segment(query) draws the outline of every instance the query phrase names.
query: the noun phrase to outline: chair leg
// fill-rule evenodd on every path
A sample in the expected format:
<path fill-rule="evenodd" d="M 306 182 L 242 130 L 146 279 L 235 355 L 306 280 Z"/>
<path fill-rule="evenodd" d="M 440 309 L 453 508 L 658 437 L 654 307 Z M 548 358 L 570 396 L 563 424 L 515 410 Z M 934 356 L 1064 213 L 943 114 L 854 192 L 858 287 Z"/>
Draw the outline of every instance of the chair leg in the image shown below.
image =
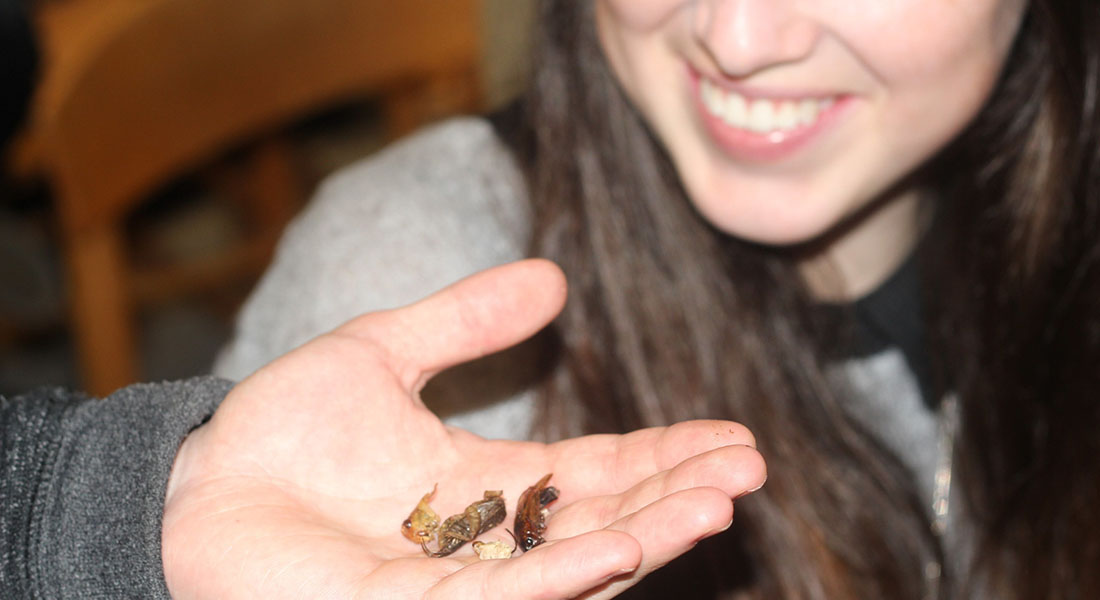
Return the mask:
<path fill-rule="evenodd" d="M 382 95 L 382 109 L 386 139 L 395 140 L 413 131 L 423 121 L 423 84 L 409 84 L 399 85 L 388 90 Z"/>
<path fill-rule="evenodd" d="M 283 228 L 305 203 L 309 187 L 292 142 L 281 134 L 272 134 L 254 143 L 241 160 L 228 164 L 216 164 L 204 173 L 205 182 L 227 200 L 235 203 L 248 235 L 256 235 L 277 240 Z"/>
<path fill-rule="evenodd" d="M 85 391 L 97 396 L 104 396 L 118 388 L 136 381 L 138 369 L 135 347 L 134 321 L 121 234 L 118 230 L 105 227 L 75 234 L 68 241 L 68 272 L 70 301 L 77 355 Z"/>
<path fill-rule="evenodd" d="M 277 239 L 282 230 L 304 203 L 307 193 L 306 184 L 292 144 L 289 140 L 282 136 L 272 135 L 259 142 L 250 157 L 248 167 L 248 183 L 243 198 L 249 205 L 253 220 L 257 223 L 263 234 Z"/>

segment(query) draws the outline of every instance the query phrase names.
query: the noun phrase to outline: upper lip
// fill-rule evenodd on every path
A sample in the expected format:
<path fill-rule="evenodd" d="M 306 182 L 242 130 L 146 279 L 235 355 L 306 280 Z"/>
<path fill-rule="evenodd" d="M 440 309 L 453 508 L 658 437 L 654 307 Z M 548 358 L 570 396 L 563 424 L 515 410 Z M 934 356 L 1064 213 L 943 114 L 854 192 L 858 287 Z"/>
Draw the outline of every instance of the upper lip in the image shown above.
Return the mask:
<path fill-rule="evenodd" d="M 715 76 L 704 73 L 689 65 L 689 70 L 693 78 L 702 78 L 707 80 L 712 84 L 722 89 L 727 90 L 752 99 L 792 100 L 821 99 L 841 96 L 841 92 L 833 91 L 828 91 L 818 88 L 799 88 L 770 86 L 764 86 L 755 84 L 751 85 L 743 81 L 732 80 L 728 77 L 719 75 Z"/>

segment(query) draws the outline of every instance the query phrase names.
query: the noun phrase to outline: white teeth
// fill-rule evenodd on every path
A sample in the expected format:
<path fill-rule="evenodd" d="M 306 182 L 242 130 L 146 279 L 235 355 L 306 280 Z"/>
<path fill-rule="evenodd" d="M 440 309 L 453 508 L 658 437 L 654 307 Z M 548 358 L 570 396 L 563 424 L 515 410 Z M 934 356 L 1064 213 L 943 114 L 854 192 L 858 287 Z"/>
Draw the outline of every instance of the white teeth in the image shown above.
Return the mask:
<path fill-rule="evenodd" d="M 726 95 L 724 111 L 721 115 L 727 123 L 748 123 L 749 117 L 749 108 L 747 100 L 742 96 L 734 94 Z M 717 97 L 721 98 L 722 92 L 714 88 Z"/>
<path fill-rule="evenodd" d="M 750 104 L 749 115 L 746 125 L 749 130 L 760 133 L 764 133 L 777 128 L 775 124 L 776 117 L 772 102 L 767 100 L 755 100 Z"/>
<path fill-rule="evenodd" d="M 799 123 L 799 119 L 798 110 L 794 102 L 788 101 L 781 102 L 775 114 L 775 121 L 776 125 L 779 129 L 786 130 L 794 129 Z"/>
<path fill-rule="evenodd" d="M 798 106 L 798 111 L 799 123 L 805 125 L 813 123 L 817 118 L 820 108 L 820 102 L 812 100 L 802 100 Z"/>
<path fill-rule="evenodd" d="M 737 93 L 719 88 L 704 78 L 700 84 L 701 97 L 706 110 L 732 127 L 760 133 L 790 130 L 798 127 L 812 125 L 823 112 L 833 104 L 833 98 L 793 100 L 749 99 Z"/>

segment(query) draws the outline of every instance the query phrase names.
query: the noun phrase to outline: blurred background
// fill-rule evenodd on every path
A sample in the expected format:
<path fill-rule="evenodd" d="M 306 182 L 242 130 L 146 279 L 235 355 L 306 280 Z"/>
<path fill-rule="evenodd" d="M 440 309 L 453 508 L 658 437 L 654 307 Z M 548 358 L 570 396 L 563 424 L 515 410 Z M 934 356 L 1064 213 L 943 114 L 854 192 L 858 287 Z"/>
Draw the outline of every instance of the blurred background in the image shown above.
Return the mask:
<path fill-rule="evenodd" d="M 457 114 L 484 112 L 508 102 L 524 84 L 534 0 L 0 0 L 0 311 L 0 394 L 11 395 L 45 384 L 70 386 L 102 395 L 130 382 L 180 378 L 204 373 L 231 332 L 233 316 L 269 260 L 279 233 L 325 175 L 428 123 Z"/>

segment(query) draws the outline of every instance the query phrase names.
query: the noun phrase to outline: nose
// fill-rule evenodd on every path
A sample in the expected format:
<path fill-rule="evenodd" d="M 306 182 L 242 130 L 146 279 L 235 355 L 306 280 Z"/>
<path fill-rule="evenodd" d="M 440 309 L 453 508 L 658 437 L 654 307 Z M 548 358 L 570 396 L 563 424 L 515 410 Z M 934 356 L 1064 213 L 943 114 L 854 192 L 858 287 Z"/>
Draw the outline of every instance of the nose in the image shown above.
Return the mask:
<path fill-rule="evenodd" d="M 732 77 L 744 77 L 771 66 L 798 61 L 812 52 L 820 37 L 821 26 L 814 18 L 798 8 L 799 0 L 696 0 L 693 21 L 694 34 L 699 42 L 713 58 L 724 73 Z"/>

